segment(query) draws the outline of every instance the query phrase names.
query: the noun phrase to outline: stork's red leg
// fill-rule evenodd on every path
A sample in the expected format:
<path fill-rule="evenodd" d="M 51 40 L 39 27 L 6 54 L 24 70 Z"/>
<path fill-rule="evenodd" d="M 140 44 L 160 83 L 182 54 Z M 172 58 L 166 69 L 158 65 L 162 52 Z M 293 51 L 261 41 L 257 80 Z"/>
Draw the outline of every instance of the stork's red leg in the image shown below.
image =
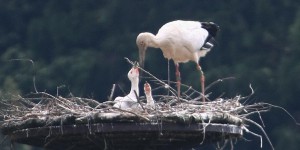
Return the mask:
<path fill-rule="evenodd" d="M 205 77 L 201 67 L 198 63 L 197 65 L 197 68 L 200 72 L 200 81 L 202 93 L 202 101 L 205 102 Z"/>
<path fill-rule="evenodd" d="M 175 63 L 176 71 L 176 75 L 177 85 L 177 89 L 178 99 L 180 96 L 180 91 L 181 81 L 179 68 L 179 64 L 177 63 Z"/>

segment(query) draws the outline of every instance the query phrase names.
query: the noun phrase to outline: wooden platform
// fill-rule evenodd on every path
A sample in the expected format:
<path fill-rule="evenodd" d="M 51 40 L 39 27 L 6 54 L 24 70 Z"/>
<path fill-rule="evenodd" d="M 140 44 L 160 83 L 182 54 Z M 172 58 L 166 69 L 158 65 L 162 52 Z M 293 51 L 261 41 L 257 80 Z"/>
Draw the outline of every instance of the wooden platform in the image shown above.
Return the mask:
<path fill-rule="evenodd" d="M 152 149 L 164 149 L 168 148 L 175 149 L 185 149 L 194 147 L 198 147 L 206 143 L 222 140 L 228 138 L 237 138 L 241 137 L 243 133 L 241 128 L 237 125 L 221 124 L 213 123 L 209 124 L 205 123 L 184 124 L 162 123 L 98 123 L 96 124 L 72 125 L 56 126 L 32 128 L 17 130 L 9 134 L 12 141 L 20 143 L 43 147 L 47 149 L 64 150 L 80 150 L 84 149 L 88 150 L 111 149 L 133 150 Z"/>

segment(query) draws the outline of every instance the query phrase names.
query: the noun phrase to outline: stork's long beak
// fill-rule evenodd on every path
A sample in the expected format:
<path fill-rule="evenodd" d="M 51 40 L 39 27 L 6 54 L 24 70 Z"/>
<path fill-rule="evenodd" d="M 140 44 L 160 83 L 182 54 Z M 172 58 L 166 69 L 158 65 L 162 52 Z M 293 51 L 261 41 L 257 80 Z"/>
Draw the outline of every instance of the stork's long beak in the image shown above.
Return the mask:
<path fill-rule="evenodd" d="M 139 67 L 139 64 L 136 60 L 133 64 L 134 69 L 135 68 Z"/>
<path fill-rule="evenodd" d="M 147 47 L 138 46 L 140 47 L 138 47 L 139 49 L 139 64 L 143 69 L 144 67 L 145 55 Z"/>

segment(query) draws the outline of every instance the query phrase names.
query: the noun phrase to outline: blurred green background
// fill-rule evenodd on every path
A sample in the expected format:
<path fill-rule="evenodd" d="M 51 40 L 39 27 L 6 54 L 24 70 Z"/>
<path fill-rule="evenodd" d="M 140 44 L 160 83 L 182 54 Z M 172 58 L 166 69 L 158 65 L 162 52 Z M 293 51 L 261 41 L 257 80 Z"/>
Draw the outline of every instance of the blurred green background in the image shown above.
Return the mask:
<path fill-rule="evenodd" d="M 224 97 L 232 97 L 239 94 L 246 95 L 250 94 L 249 83 L 255 89 L 255 95 L 251 98 L 251 103 L 263 101 L 286 108 L 296 119 L 300 122 L 300 58 L 300 0 L 253 0 L 249 1 L 231 0 L 163 0 L 65 0 L 0 0 L 0 94 L 4 95 L 8 93 L 24 95 L 34 91 L 33 77 L 36 76 L 36 86 L 38 91 L 45 91 L 55 95 L 59 86 L 59 95 L 66 96 L 71 92 L 74 96 L 94 98 L 99 101 L 106 101 L 113 83 L 117 83 L 126 91 L 130 89 L 127 75 L 130 65 L 125 61 L 124 56 L 134 60 L 138 60 L 138 53 L 135 41 L 138 34 L 145 31 L 156 33 L 161 26 L 167 22 L 180 19 L 185 20 L 213 21 L 222 28 L 217 38 L 218 43 L 215 47 L 201 62 L 208 84 L 220 78 L 231 77 L 236 77 L 235 80 L 226 81 L 217 85 L 209 92 L 213 92 L 212 98 L 225 92 Z M 276 149 L 298 150 L 300 146 L 299 128 L 284 112 L 273 108 L 270 112 L 262 115 L 267 132 Z M 150 49 L 147 52 L 145 68 L 156 76 L 162 79 L 167 79 L 167 62 L 163 57 L 160 50 Z M 198 73 L 193 62 L 181 65 L 182 77 L 182 82 L 200 90 Z M 245 138 L 252 141 L 241 140 L 236 145 L 236 149 L 252 150 L 259 149 L 259 138 L 246 134 Z M 16 150 L 34 150 L 29 146 L 17 145 Z M 175 79 L 173 62 L 171 64 L 171 78 Z M 263 149 L 270 149 L 265 138 Z M 2 145 L 2 149 L 9 149 L 9 143 L 8 144 Z M 250 128 L 258 133 L 262 134 L 256 127 Z M 121 90 L 117 89 L 115 95 L 122 94 Z M 31 62 L 25 59 L 30 59 L 34 61 L 34 68 Z M 257 117 L 252 119 L 259 121 Z M 0 135 L 0 139 L 5 138 Z"/>

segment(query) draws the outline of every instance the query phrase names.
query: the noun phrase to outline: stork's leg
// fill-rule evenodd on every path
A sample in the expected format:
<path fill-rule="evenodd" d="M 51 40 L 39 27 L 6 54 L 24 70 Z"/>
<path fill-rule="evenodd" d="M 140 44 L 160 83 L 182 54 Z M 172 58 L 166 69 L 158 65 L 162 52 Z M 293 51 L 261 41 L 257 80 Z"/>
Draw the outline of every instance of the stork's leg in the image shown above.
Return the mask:
<path fill-rule="evenodd" d="M 200 85 L 201 83 L 202 97 L 202 101 L 205 102 L 205 77 L 201 67 L 198 63 L 197 66 L 197 68 L 200 72 L 200 83 L 201 81 Z"/>
<path fill-rule="evenodd" d="M 168 90 L 167 94 L 169 97 L 170 93 L 170 87 L 169 89 L 170 83 L 170 59 L 168 59 L 168 84 L 167 82 L 168 86 L 168 87 L 167 91 Z"/>
<path fill-rule="evenodd" d="M 179 68 L 179 64 L 177 63 L 175 63 L 176 71 L 176 75 L 177 85 L 177 89 L 178 99 L 180 96 L 180 91 L 181 81 Z"/>

